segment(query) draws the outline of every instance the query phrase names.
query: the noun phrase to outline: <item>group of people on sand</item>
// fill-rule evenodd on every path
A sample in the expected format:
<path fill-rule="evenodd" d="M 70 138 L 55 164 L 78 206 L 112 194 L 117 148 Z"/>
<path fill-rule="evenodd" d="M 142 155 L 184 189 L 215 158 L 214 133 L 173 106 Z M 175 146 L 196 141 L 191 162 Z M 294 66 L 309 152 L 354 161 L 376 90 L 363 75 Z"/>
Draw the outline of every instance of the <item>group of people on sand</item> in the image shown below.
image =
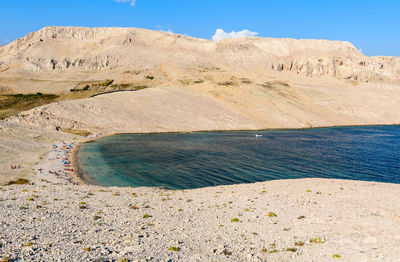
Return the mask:
<path fill-rule="evenodd" d="M 62 142 L 62 145 L 58 145 L 54 144 L 52 147 L 52 151 L 56 154 L 55 157 L 51 157 L 47 160 L 58 161 L 57 165 L 56 165 L 59 169 L 55 171 L 53 170 L 48 170 L 47 174 L 54 176 L 59 182 L 52 182 L 47 179 L 41 179 L 41 182 L 52 184 L 63 185 L 61 184 L 70 185 L 77 185 L 80 183 L 73 181 L 74 174 L 73 173 L 73 169 L 71 166 L 70 155 L 72 151 L 73 145 Z M 43 169 L 39 167 L 38 172 L 42 173 Z M 60 162 L 61 166 L 58 164 Z"/>
<path fill-rule="evenodd" d="M 19 169 L 22 167 L 19 165 L 11 165 L 11 169 Z"/>

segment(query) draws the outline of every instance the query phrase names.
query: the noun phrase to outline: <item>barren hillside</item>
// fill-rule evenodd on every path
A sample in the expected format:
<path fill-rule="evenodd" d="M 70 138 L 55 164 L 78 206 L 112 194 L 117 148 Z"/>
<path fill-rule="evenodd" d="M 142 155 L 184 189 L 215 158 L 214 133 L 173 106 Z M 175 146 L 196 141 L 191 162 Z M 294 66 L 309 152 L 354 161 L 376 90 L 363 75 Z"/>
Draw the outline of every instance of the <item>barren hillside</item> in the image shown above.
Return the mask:
<path fill-rule="evenodd" d="M 160 65 L 170 65 L 186 72 L 193 70 L 225 70 L 234 74 L 241 70 L 256 70 L 265 73 L 271 71 L 286 71 L 311 77 L 327 76 L 356 84 L 369 82 L 400 84 L 400 59 L 393 57 L 368 57 L 363 55 L 349 42 L 321 40 L 307 40 L 260 38 L 227 39 L 216 42 L 169 33 L 135 28 L 92 28 L 70 27 L 47 27 L 39 31 L 31 33 L 0 49 L 0 60 L 1 84 L 19 89 L 26 79 L 57 82 L 56 86 L 64 86 L 64 90 L 73 85 L 60 83 L 76 80 L 113 78 L 121 82 L 135 82 L 146 74 L 156 74 L 159 81 L 170 80 L 171 76 L 159 69 Z"/>

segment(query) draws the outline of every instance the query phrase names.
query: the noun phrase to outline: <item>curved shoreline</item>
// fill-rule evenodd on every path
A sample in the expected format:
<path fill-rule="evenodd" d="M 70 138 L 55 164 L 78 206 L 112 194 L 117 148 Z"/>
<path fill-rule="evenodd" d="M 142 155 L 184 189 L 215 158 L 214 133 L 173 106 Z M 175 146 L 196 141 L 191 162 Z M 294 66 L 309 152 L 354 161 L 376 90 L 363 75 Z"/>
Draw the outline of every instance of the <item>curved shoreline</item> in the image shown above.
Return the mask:
<path fill-rule="evenodd" d="M 248 130 L 211 130 L 201 131 L 179 132 L 153 132 L 131 133 L 116 133 L 97 135 L 93 138 L 87 139 L 80 141 L 73 152 L 73 161 L 74 171 L 83 184 L 101 186 L 89 178 L 84 176 L 91 176 L 87 174 L 86 175 L 81 172 L 79 167 L 77 154 L 80 148 L 84 143 L 93 142 L 101 138 L 114 136 L 119 135 L 134 135 L 157 134 L 177 134 L 200 133 L 208 133 L 213 132 L 217 133 L 230 132 L 252 132 L 254 133 L 260 131 L 260 132 L 267 131 L 287 131 L 291 130 L 295 131 L 300 130 L 309 130 L 335 128 L 342 128 L 365 127 L 377 127 L 396 126 L 400 126 L 399 124 L 389 124 L 385 125 L 362 125 L 340 126 L 332 126 L 312 128 L 274 128 L 270 129 Z M 364 180 L 354 179 L 356 181 L 371 181 L 379 183 L 384 183 L 397 184 L 383 181 L 369 180 Z M 344 179 L 342 178 L 331 178 L 334 179 Z M 347 179 L 350 181 L 353 181 L 353 179 Z M 280 178 L 275 180 L 281 180 Z M 269 179 L 265 181 L 270 181 Z"/>

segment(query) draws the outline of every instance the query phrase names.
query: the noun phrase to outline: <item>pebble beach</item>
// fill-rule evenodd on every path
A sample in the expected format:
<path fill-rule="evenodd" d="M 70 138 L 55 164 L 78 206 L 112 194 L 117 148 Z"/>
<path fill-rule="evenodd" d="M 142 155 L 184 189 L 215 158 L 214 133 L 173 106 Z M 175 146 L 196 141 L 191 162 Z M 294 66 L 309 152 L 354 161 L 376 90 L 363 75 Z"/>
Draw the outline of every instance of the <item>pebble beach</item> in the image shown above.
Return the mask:
<path fill-rule="evenodd" d="M 400 220 L 399 185 L 369 182 L 315 179 L 269 181 L 261 183 L 225 186 L 188 190 L 166 190 L 158 188 L 107 188 L 85 185 L 24 185 L 2 186 L 0 192 L 0 253 L 5 261 L 70 261 L 400 261 Z"/>

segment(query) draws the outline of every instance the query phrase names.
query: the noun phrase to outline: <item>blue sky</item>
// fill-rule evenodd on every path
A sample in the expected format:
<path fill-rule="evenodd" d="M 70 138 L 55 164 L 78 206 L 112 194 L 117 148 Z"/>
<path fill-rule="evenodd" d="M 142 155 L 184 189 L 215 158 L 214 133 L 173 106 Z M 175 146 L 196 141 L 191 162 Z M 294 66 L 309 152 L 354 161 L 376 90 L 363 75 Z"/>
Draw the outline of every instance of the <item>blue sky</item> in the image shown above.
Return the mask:
<path fill-rule="evenodd" d="M 104 26 L 129 27 L 138 27 L 157 30 L 170 30 L 175 33 L 185 34 L 190 36 L 211 39 L 217 29 L 222 29 L 226 32 L 248 30 L 264 37 L 301 38 L 340 40 L 350 41 L 366 55 L 385 55 L 400 56 L 400 1 L 392 0 L 290 0 L 283 1 L 257 0 L 146 0 L 75 0 L 0 0 L 0 7 L 1 12 L 0 21 L 0 44 L 5 44 L 32 31 L 36 31 L 46 26 L 56 25 L 61 26 L 77 26 L 100 27 Z"/>

